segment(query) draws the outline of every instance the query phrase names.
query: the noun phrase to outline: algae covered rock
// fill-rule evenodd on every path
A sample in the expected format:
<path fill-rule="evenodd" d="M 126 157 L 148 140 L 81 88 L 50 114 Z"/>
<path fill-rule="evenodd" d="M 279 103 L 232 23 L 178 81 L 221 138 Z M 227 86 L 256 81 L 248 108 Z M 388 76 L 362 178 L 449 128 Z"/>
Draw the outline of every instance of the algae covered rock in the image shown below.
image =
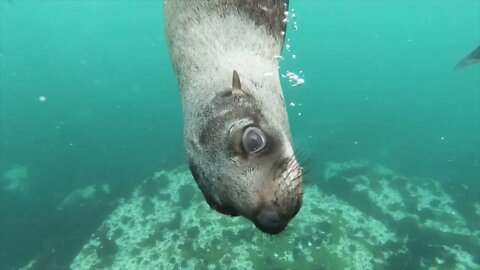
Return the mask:
<path fill-rule="evenodd" d="M 372 219 L 378 220 L 393 232 L 397 240 L 383 247 L 383 252 L 390 253 L 386 262 L 387 269 L 480 269 L 480 223 L 475 226 L 469 226 L 465 219 L 455 207 L 455 201 L 442 187 L 438 181 L 427 179 L 408 178 L 397 174 L 391 170 L 380 165 L 364 161 L 354 161 L 346 163 L 331 163 L 327 165 L 324 180 L 320 184 L 322 190 L 329 194 L 335 194 L 338 198 L 361 211 Z M 472 201 L 472 205 L 479 202 Z"/>
<path fill-rule="evenodd" d="M 17 193 L 21 195 L 25 195 L 30 189 L 30 184 L 31 186 L 28 169 L 26 166 L 16 164 L 12 164 L 8 170 L 3 173 L 0 180 L 1 188 L 4 191 L 8 192 Z"/>
<path fill-rule="evenodd" d="M 324 179 L 305 187 L 304 206 L 285 232 L 276 237 L 265 236 L 245 219 L 223 216 L 208 208 L 187 168 L 183 167 L 172 171 L 162 171 L 145 180 L 133 192 L 131 197 L 121 202 L 85 244 L 71 264 L 72 269 L 331 269 L 477 269 L 480 265 L 476 254 L 480 254 L 479 231 L 468 227 L 462 217 L 454 209 L 453 200 L 436 181 L 421 179 L 409 179 L 377 164 L 363 162 L 331 163 L 327 165 Z"/>

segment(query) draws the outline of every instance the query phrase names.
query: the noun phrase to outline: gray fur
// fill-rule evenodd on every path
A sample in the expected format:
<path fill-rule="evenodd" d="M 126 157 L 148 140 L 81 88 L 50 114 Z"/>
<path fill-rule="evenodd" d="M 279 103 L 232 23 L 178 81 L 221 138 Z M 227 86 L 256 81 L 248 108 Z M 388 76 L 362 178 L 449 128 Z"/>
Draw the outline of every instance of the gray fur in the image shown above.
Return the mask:
<path fill-rule="evenodd" d="M 302 199 L 301 169 L 293 154 L 290 131 L 278 71 L 278 57 L 281 53 L 285 28 L 284 12 L 289 0 L 167 0 L 164 7 L 166 29 L 171 60 L 177 74 L 182 100 L 184 116 L 184 144 L 191 171 L 197 183 L 211 207 L 225 214 L 245 216 L 255 222 L 255 214 L 264 206 L 274 207 L 282 217 L 289 220 L 298 212 Z M 248 126 L 261 127 L 267 138 L 267 148 L 252 156 L 243 152 L 241 144 L 242 131 Z"/>

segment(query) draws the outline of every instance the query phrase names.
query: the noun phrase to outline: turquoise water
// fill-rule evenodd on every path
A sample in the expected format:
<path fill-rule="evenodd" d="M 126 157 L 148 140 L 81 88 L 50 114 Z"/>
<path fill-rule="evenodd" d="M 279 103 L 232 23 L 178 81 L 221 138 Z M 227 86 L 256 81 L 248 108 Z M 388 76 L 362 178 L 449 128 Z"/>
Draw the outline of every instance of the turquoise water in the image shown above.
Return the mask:
<path fill-rule="evenodd" d="M 71 191 L 91 185 L 108 183 L 112 191 L 106 201 L 128 196 L 132 189 L 155 171 L 172 169 L 185 164 L 182 141 L 182 117 L 177 85 L 167 52 L 164 32 L 161 1 L 12 1 L 0 0 L 0 173 L 2 177 L 0 192 L 0 269 L 15 269 L 26 264 L 33 257 L 48 253 L 52 246 L 56 247 L 56 255 L 44 256 L 52 269 L 62 269 L 69 264 L 91 234 L 114 208 L 114 204 L 102 203 L 97 207 L 77 210 L 73 213 L 57 212 L 58 206 Z M 281 71 L 301 71 L 306 83 L 294 88 L 286 79 L 282 81 L 294 142 L 312 161 L 309 165 L 308 184 L 321 184 L 326 163 L 364 159 L 384 165 L 403 175 L 437 180 L 454 200 L 458 199 L 457 211 L 462 213 L 471 228 L 480 228 L 480 217 L 474 215 L 471 209 L 480 196 L 480 64 L 454 72 L 454 64 L 480 44 L 480 1 L 292 1 L 291 6 L 297 16 L 298 30 L 287 29 L 291 52 L 285 51 Z M 8 186 L 7 173 L 14 168 L 19 169 L 20 187 Z"/>

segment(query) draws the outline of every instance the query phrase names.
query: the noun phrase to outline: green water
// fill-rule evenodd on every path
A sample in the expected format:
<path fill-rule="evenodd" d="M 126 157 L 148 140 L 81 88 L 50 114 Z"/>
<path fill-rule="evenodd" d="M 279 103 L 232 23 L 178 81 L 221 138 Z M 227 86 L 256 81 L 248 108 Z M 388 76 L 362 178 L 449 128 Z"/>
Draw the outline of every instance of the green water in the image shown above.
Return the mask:
<path fill-rule="evenodd" d="M 28 190 L 18 193 L 0 189 L 0 269 L 14 269 L 26 263 L 52 241 L 62 241 L 63 247 L 55 258 L 59 269 L 68 264 L 74 254 L 111 209 L 106 207 L 75 217 L 83 222 L 79 228 L 55 214 L 54 208 L 73 190 L 95 183 L 109 183 L 117 196 L 125 196 L 145 177 L 158 170 L 174 168 L 185 163 L 182 141 L 182 117 L 177 85 L 167 52 L 163 26 L 162 1 L 21 1 L 0 0 L 0 175 L 16 164 L 28 169 Z M 295 88 L 286 80 L 282 81 L 288 105 L 290 123 L 295 144 L 311 158 L 309 183 L 322 177 L 325 162 L 364 159 L 378 162 L 409 176 L 436 179 L 452 190 L 452 195 L 464 196 L 456 190 L 463 185 L 470 185 L 470 196 L 480 197 L 480 64 L 454 72 L 455 63 L 480 44 L 480 1 L 311 1 L 291 0 L 297 16 L 298 30 L 287 29 L 292 52 L 285 52 L 281 71 L 302 71 L 306 83 Z"/>

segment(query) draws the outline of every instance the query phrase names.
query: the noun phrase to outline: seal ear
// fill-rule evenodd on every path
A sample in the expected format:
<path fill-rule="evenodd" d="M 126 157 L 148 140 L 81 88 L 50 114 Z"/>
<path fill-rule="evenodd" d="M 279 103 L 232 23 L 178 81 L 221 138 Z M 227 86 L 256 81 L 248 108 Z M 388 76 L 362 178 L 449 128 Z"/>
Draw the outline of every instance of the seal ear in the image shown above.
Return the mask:
<path fill-rule="evenodd" d="M 237 71 L 235 70 L 234 69 L 233 73 L 232 88 L 235 89 L 241 90 L 241 85 L 239 76 Z"/>
<path fill-rule="evenodd" d="M 241 95 L 247 95 L 247 93 L 242 89 L 238 72 L 235 70 L 234 69 L 233 74 L 232 85 L 231 94 L 234 95 L 240 96 Z"/>

